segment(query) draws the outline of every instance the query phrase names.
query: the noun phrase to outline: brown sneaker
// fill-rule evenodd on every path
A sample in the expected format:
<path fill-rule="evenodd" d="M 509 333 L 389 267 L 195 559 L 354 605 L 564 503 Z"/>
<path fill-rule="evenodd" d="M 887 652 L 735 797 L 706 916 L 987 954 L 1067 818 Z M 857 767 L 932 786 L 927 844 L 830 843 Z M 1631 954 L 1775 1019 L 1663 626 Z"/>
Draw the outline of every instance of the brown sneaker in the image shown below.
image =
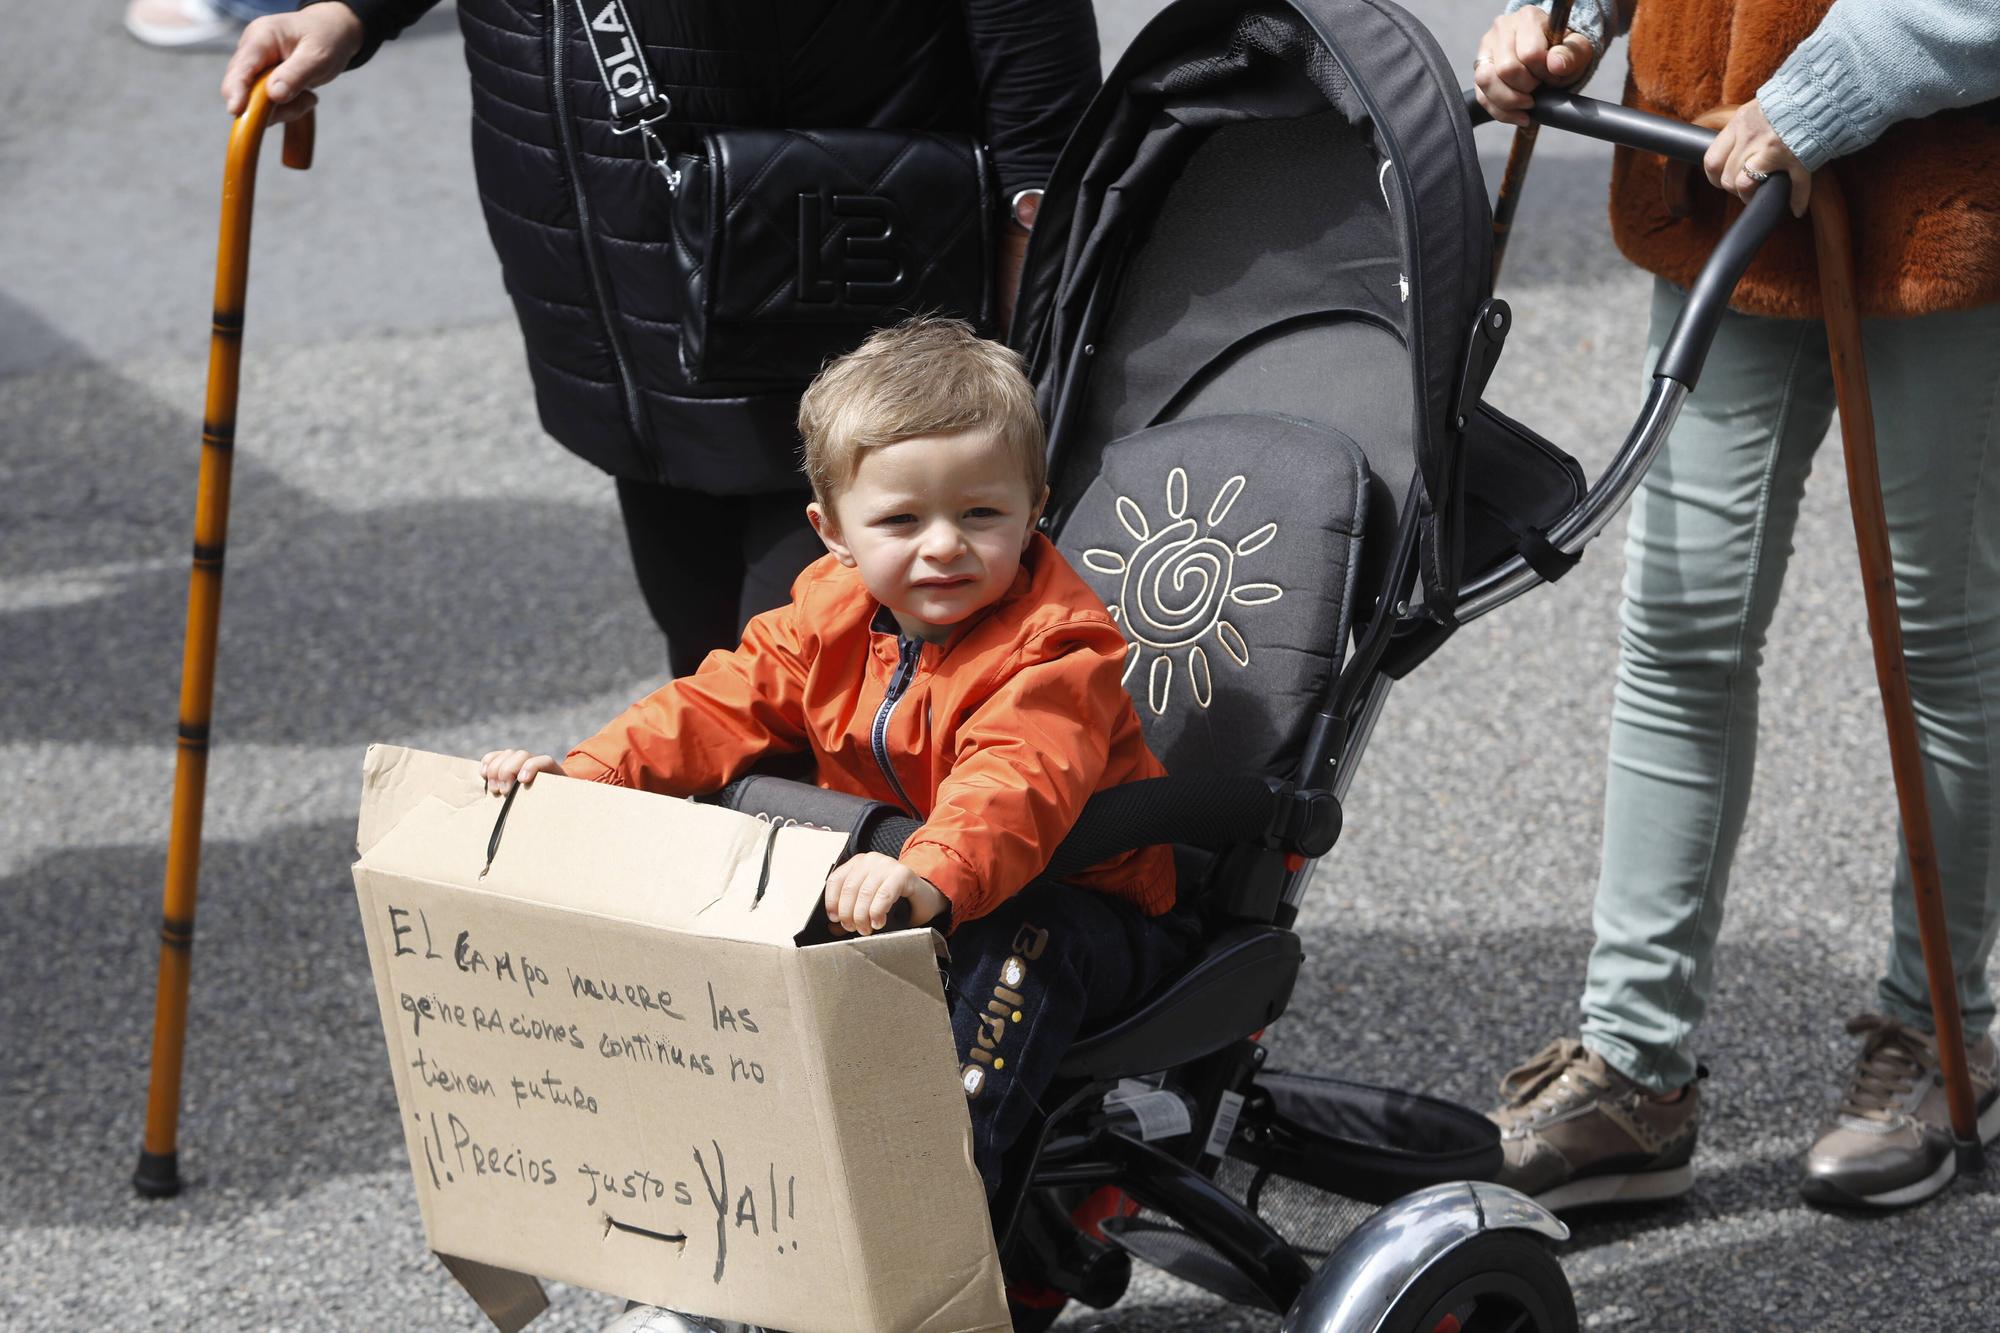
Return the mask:
<path fill-rule="evenodd" d="M 1502 1105 L 1489 1115 L 1500 1128 L 1505 1161 L 1497 1182 L 1520 1190 L 1551 1210 L 1610 1203 L 1669 1199 L 1687 1193 L 1692 1185 L 1691 1159 L 1699 1122 L 1699 1088 L 1691 1082 L 1674 1101 L 1661 1101 L 1576 1040 L 1559 1038 L 1501 1080 Z"/>
<path fill-rule="evenodd" d="M 1846 1022 L 1848 1033 L 1865 1038 L 1843 1101 L 1823 1124 L 1805 1158 L 1801 1192 L 1808 1202 L 1839 1207 L 1893 1208 L 1919 1202 L 1940 1192 L 1955 1176 L 1956 1160 L 1943 1080 L 1939 1071 L 1934 1038 L 1882 1015 L 1862 1014 Z M 1967 1050 L 1981 1142 L 2000 1136 L 2000 1092 L 1994 1039 L 1989 1035 Z"/>

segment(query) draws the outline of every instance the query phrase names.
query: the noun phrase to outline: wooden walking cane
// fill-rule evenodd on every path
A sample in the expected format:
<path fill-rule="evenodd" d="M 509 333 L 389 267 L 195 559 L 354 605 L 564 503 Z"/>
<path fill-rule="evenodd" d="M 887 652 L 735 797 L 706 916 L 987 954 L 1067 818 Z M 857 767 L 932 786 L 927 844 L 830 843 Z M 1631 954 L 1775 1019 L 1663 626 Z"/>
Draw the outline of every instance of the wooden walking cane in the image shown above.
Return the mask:
<path fill-rule="evenodd" d="M 1492 281 L 1497 284 L 1513 221 L 1524 186 L 1540 128 L 1532 122 L 1516 129 L 1493 212 Z M 1548 15 L 1549 46 L 1552 50 L 1565 39 L 1573 0 L 1553 0 Z"/>
<path fill-rule="evenodd" d="M 1818 271 L 1875 664 L 1889 736 L 1891 759 L 1932 1006 L 1937 1052 L 1961 1171 L 1977 1170 L 1984 1160 L 1966 1057 L 1960 1009 L 1901 632 L 1856 298 L 1849 215 L 1839 183 L 1831 169 L 1815 173 L 1810 202 Z"/>
<path fill-rule="evenodd" d="M 193 553 L 180 699 L 176 771 L 164 885 L 160 959 L 146 1127 L 134 1185 L 142 1196 L 169 1197 L 180 1191 L 176 1144 L 223 562 L 226 533 L 253 196 L 258 153 L 271 110 L 263 76 L 259 78 L 231 132 L 224 175 L 211 340 L 195 513 Z M 285 126 L 282 159 L 286 166 L 304 171 L 312 162 L 314 117 L 311 112 Z"/>

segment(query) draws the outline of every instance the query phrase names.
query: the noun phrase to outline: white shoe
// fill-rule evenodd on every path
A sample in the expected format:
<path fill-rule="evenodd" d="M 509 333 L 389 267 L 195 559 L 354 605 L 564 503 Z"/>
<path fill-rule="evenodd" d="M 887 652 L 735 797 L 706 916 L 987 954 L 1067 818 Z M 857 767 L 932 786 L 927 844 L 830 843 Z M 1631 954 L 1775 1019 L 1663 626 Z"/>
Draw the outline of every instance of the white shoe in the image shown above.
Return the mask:
<path fill-rule="evenodd" d="M 148 46 L 173 49 L 211 49 L 233 46 L 235 35 L 241 25 L 207 0 L 129 0 L 124 17 L 124 27 L 135 39 Z"/>

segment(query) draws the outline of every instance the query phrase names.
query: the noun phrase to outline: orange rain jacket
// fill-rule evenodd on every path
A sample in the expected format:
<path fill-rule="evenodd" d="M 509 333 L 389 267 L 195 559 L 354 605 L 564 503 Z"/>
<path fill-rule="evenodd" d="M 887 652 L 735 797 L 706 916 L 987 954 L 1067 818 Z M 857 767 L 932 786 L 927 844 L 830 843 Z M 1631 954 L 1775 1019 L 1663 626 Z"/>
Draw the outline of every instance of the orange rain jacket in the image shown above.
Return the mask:
<path fill-rule="evenodd" d="M 1008 593 L 943 645 L 904 638 L 855 573 L 828 555 L 798 576 L 790 603 L 752 620 L 737 650 L 711 653 L 694 675 L 665 684 L 569 753 L 563 768 L 570 776 L 676 795 L 706 794 L 743 775 L 762 754 L 812 750 L 822 787 L 897 804 L 925 821 L 899 858 L 951 900 L 954 926 L 987 913 L 1039 874 L 1090 796 L 1101 789 L 1165 773 L 1148 747 L 1122 679 L 1126 643 L 1104 606 L 1043 535 L 1036 534 Z M 1176 897 L 1171 849 L 1155 846 L 1119 855 L 1072 877 L 1074 883 L 1129 899 L 1151 916 L 1170 910 Z"/>

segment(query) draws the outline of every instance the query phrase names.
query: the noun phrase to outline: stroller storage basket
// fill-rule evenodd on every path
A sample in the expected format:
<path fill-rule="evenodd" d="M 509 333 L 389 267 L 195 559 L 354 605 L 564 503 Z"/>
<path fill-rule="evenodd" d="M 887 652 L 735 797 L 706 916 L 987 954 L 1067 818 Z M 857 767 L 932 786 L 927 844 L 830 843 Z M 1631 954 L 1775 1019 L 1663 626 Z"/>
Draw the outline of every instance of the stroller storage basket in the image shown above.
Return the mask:
<path fill-rule="evenodd" d="M 1503 1163 L 1497 1126 L 1482 1115 L 1442 1099 L 1313 1074 L 1271 1071 L 1257 1076 L 1228 1156 L 1288 1178 L 1367 1203 L 1385 1204 L 1427 1186 L 1450 1181 L 1492 1180 Z"/>

